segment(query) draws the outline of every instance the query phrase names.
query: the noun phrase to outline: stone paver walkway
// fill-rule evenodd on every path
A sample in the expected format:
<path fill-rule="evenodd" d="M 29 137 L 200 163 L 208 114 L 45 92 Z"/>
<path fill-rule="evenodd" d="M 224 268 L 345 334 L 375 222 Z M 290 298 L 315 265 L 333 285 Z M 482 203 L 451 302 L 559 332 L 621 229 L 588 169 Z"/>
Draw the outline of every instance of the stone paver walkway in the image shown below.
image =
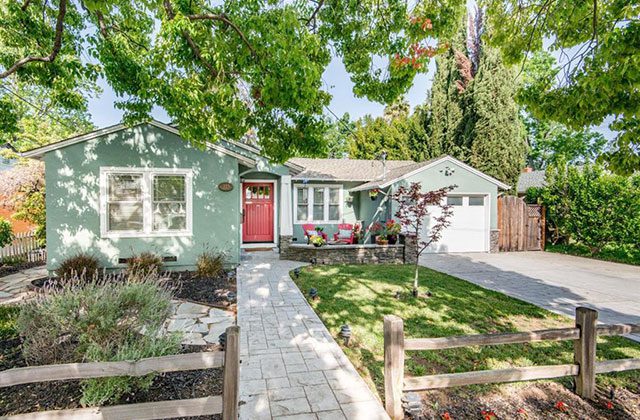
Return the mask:
<path fill-rule="evenodd" d="M 4 277 L 0 277 L 0 304 L 14 303 L 20 300 L 27 295 L 28 290 L 28 286 L 32 280 L 46 276 L 47 271 L 44 265 L 40 267 L 30 268 Z"/>
<path fill-rule="evenodd" d="M 288 272 L 301 264 L 296 262 L 280 261 L 274 252 L 251 252 L 238 270 L 238 323 L 241 333 L 240 418 L 248 420 L 273 419 L 361 419 L 365 420 L 388 419 L 381 404 L 368 387 L 290 278 Z"/>

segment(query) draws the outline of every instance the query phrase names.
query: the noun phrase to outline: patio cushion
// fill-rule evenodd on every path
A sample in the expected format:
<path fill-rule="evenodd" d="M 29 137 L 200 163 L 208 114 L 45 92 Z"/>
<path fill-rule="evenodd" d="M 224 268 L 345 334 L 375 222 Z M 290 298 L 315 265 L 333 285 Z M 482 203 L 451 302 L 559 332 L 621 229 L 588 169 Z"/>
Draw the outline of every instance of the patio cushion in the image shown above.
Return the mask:
<path fill-rule="evenodd" d="M 307 236 L 311 237 L 312 236 L 318 235 L 317 231 L 315 230 L 307 230 Z"/>
<path fill-rule="evenodd" d="M 351 237 L 352 233 L 352 231 L 350 230 L 346 230 L 340 229 L 338 233 L 338 238 L 341 239 L 348 239 Z"/>

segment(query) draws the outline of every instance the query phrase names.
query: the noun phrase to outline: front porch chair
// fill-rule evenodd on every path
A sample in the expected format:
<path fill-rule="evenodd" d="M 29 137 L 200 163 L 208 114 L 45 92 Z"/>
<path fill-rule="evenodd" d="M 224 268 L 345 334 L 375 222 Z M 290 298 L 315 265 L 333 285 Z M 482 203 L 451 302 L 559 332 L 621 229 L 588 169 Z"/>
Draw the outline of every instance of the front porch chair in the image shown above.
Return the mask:
<path fill-rule="evenodd" d="M 353 226 L 352 224 L 338 224 L 338 232 L 334 234 L 334 241 L 346 244 L 355 244 L 355 238 Z M 340 235 L 341 231 L 344 233 L 344 231 L 350 231 L 350 236 Z"/>

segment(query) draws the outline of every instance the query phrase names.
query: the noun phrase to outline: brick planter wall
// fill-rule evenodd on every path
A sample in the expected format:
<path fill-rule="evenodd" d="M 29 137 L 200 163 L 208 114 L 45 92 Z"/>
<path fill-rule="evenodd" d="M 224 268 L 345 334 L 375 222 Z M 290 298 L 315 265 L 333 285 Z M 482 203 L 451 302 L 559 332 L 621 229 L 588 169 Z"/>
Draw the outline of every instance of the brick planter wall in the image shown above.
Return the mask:
<path fill-rule="evenodd" d="M 314 257 L 318 264 L 368 264 L 387 263 L 402 264 L 406 263 L 410 264 L 414 263 L 405 259 L 405 244 L 387 245 L 364 244 L 354 245 L 337 245 L 333 246 L 329 245 L 318 248 L 312 245 L 302 244 L 292 244 L 291 236 L 280 236 L 280 259 L 308 262 Z M 415 241 L 412 242 L 415 250 Z M 413 246 L 410 241 L 409 246 Z"/>

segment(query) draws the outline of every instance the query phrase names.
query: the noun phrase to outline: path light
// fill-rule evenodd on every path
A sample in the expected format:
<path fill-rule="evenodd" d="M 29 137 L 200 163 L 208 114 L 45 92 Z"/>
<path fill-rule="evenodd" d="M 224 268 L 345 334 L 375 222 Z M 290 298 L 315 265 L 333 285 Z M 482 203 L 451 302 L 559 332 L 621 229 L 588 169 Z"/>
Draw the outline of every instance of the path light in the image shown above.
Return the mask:
<path fill-rule="evenodd" d="M 349 325 L 347 324 L 342 325 L 342 326 L 339 334 L 342 339 L 343 337 L 344 343 L 344 345 L 347 346 L 349 345 L 349 341 L 351 337 L 352 333 Z"/>
<path fill-rule="evenodd" d="M 296 278 L 299 278 L 301 272 L 301 268 L 299 267 L 294 269 L 294 274 Z"/>
<path fill-rule="evenodd" d="M 316 265 L 317 264 L 317 260 L 315 257 L 310 259 L 310 263 L 313 265 Z"/>
<path fill-rule="evenodd" d="M 403 407 L 406 413 L 413 419 L 421 419 L 424 417 L 422 416 L 423 408 L 422 401 L 420 397 L 417 393 L 412 392 L 404 395 L 403 399 Z"/>
<path fill-rule="evenodd" d="M 229 291 L 227 294 L 227 300 L 230 302 L 232 302 L 236 300 L 236 293 Z"/>
<path fill-rule="evenodd" d="M 396 299 L 400 300 L 402 296 L 402 292 L 400 291 L 396 291 L 395 296 Z"/>
<path fill-rule="evenodd" d="M 227 334 L 226 336 L 226 331 L 219 335 L 218 340 L 222 350 L 225 350 L 226 344 Z"/>
<path fill-rule="evenodd" d="M 230 279 L 235 277 L 236 276 L 236 272 L 232 270 L 232 271 L 227 272 L 227 277 Z"/>
<path fill-rule="evenodd" d="M 315 288 L 311 288 L 309 291 L 309 297 L 314 300 L 315 300 L 319 298 L 318 294 L 318 290 Z"/>

